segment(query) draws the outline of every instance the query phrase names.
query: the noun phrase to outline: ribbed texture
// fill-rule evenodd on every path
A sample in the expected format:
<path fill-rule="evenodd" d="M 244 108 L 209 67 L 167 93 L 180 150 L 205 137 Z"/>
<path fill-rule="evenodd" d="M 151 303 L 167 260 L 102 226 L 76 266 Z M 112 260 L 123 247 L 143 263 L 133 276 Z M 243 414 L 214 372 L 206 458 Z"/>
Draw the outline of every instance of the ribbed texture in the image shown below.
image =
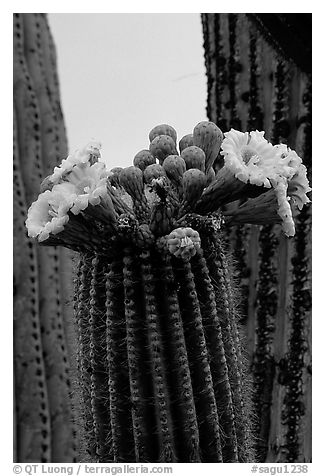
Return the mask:
<path fill-rule="evenodd" d="M 76 457 L 77 442 L 73 411 L 79 405 L 72 392 L 70 363 L 74 358 L 74 351 L 69 341 L 74 334 L 72 326 L 72 309 L 68 302 L 72 299 L 71 255 L 67 251 L 38 247 L 28 239 L 24 223 L 29 205 L 38 195 L 40 182 L 59 161 L 66 152 L 66 139 L 60 104 L 59 92 L 56 74 L 55 51 L 45 14 L 13 14 L 14 51 L 14 106 L 15 128 L 14 146 L 15 150 L 14 175 L 14 229 L 15 329 L 15 385 L 17 434 L 16 459 L 22 462 L 73 462 Z M 27 345 L 28 339 L 21 337 L 30 335 L 33 340 Z"/>
<path fill-rule="evenodd" d="M 296 236 L 290 240 L 281 235 L 279 226 L 265 226 L 260 229 L 255 226 L 232 227 L 226 239 L 238 262 L 234 275 L 238 278 L 243 297 L 241 305 L 241 322 L 245 323 L 248 350 L 254 384 L 256 446 L 259 460 L 273 462 L 311 462 L 310 294 L 311 242 L 310 233 L 311 213 L 308 205 L 297 218 Z M 264 130 L 266 138 L 274 142 L 284 142 L 301 156 L 310 173 L 311 161 L 311 77 L 299 69 L 299 64 L 289 63 L 280 54 L 278 33 L 277 29 L 270 30 L 267 24 L 263 25 L 263 15 L 258 15 L 258 29 L 250 14 L 202 14 L 202 22 L 208 90 L 207 108 L 208 118 L 216 123 L 224 132 L 237 125 L 239 130 Z M 276 22 L 281 14 L 266 14 L 268 22 Z M 281 36 L 287 28 L 288 38 L 291 25 L 281 22 Z M 299 22 L 306 16 L 306 25 L 310 23 L 309 14 L 301 14 Z M 312 43 L 306 39 L 306 50 Z M 301 295 L 307 296 L 303 305 Z"/>
<path fill-rule="evenodd" d="M 234 296 L 219 235 L 208 232 L 206 243 L 212 243 L 211 248 L 201 251 L 189 262 L 171 256 L 166 249 L 152 245 L 146 249 L 132 246 L 115 245 L 114 259 L 107 262 L 105 255 L 95 255 L 86 259 L 83 255 L 76 290 L 76 314 L 79 330 L 83 335 L 79 356 L 80 368 L 87 366 L 84 398 L 88 445 L 92 461 L 139 462 L 245 462 L 255 459 L 250 446 L 252 438 L 249 420 L 249 395 L 244 389 L 244 367 L 235 311 Z M 101 313 L 105 308 L 106 332 L 101 331 Z M 106 360 L 101 353 L 103 335 L 106 340 Z M 99 382 L 108 382 L 108 389 Z M 103 293 L 103 281 L 105 281 L 105 297 Z"/>

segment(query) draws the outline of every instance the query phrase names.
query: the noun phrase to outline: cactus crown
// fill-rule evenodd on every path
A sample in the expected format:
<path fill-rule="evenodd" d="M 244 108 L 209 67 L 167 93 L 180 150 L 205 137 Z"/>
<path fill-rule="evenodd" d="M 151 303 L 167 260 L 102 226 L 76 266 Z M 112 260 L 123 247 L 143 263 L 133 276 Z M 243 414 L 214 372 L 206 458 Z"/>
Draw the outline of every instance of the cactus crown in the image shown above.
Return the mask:
<path fill-rule="evenodd" d="M 174 128 L 165 124 L 153 128 L 149 135 L 150 141 L 149 148 L 136 153 L 133 165 L 124 169 L 117 167 L 108 172 L 103 162 L 97 162 L 100 157 L 100 144 L 89 144 L 68 157 L 42 184 L 40 199 L 31 206 L 26 224 L 30 235 L 47 244 L 61 244 L 78 250 L 91 248 L 107 252 L 115 242 L 132 241 L 141 245 L 150 244 L 187 223 L 185 215 L 196 214 L 202 217 L 217 216 L 223 210 L 228 224 L 249 223 L 261 224 L 270 223 L 282 223 L 284 232 L 291 237 L 294 233 L 293 215 L 309 200 L 306 193 L 310 191 L 306 177 L 306 170 L 296 153 L 283 144 L 274 146 L 265 139 L 263 132 L 242 133 L 233 129 L 225 134 L 212 122 L 202 121 L 194 127 L 193 133 L 183 137 L 180 141 L 180 154 L 177 149 L 177 135 Z M 213 165 L 218 159 L 220 152 L 225 164 L 215 175 Z M 239 199 L 246 203 L 241 207 L 227 205 Z"/>

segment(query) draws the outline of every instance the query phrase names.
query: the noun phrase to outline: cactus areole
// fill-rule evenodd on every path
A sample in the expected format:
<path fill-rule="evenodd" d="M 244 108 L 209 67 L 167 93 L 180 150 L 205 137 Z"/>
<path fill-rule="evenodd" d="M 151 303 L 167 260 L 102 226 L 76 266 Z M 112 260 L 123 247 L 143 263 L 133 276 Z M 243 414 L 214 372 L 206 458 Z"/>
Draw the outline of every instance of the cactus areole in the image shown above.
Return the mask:
<path fill-rule="evenodd" d="M 67 157 L 42 184 L 42 192 L 30 208 L 26 222 L 28 234 L 43 245 L 64 246 L 78 251 L 80 258 L 75 281 L 75 319 L 79 334 L 78 349 L 79 380 L 82 399 L 82 415 L 90 462 L 254 462 L 254 440 L 245 352 L 238 324 L 238 294 L 233 284 L 229 256 L 225 252 L 222 237 L 223 224 L 253 223 L 258 225 L 278 223 L 288 237 L 295 234 L 294 217 L 309 200 L 307 194 L 310 190 L 301 158 L 284 144 L 273 145 L 266 140 L 263 132 L 242 132 L 232 129 L 224 134 L 215 123 L 202 121 L 178 143 L 175 128 L 164 123 L 149 132 L 149 146 L 136 154 L 133 165 L 126 168 L 115 167 L 110 172 L 100 160 L 100 144 L 91 143 Z M 215 161 L 224 165 L 213 170 Z"/>

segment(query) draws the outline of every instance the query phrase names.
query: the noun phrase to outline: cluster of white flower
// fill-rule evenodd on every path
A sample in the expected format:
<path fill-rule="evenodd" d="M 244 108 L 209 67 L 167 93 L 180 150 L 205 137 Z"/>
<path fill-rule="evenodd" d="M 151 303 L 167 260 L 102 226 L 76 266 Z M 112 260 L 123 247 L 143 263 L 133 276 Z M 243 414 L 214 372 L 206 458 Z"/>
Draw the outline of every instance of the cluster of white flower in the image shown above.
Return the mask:
<path fill-rule="evenodd" d="M 38 199 L 33 203 L 29 209 L 26 224 L 29 237 L 36 237 L 41 242 L 49 238 L 50 233 L 54 236 L 62 231 L 69 220 L 68 212 L 77 215 L 89 205 L 98 205 L 107 193 L 107 189 L 106 185 L 108 172 L 104 163 L 98 161 L 100 154 L 100 144 L 96 142 L 90 142 L 82 149 L 77 151 L 63 160 L 59 167 L 55 167 L 53 174 L 45 179 L 50 188 L 39 195 Z"/>
<path fill-rule="evenodd" d="M 310 201 L 306 194 L 311 190 L 306 175 L 307 171 L 299 156 L 285 144 L 273 145 L 265 139 L 264 132 L 255 131 L 243 133 L 233 129 L 225 133 L 225 138 L 221 146 L 221 154 L 224 158 L 224 171 L 230 172 L 235 178 L 244 183 L 263 187 L 267 189 L 271 189 L 276 193 L 278 207 L 277 212 L 281 219 L 284 233 L 288 236 L 293 236 L 295 232 L 292 210 L 295 206 L 301 210 L 304 204 Z M 256 212 L 253 199 L 251 199 L 252 213 Z M 273 211 L 265 208 L 265 214 Z M 228 185 L 226 181 L 223 185 L 226 189 Z M 261 224 L 263 219 L 262 215 Z"/>
<path fill-rule="evenodd" d="M 257 224 L 280 223 L 285 234 L 292 237 L 295 233 L 294 217 L 309 200 L 307 194 L 310 190 L 305 167 L 296 152 L 283 144 L 273 145 L 265 139 L 264 132 L 254 131 L 245 133 L 232 129 L 224 135 L 214 123 L 203 121 L 194 128 L 193 133 L 183 137 L 179 143 L 180 155 L 177 155 L 176 132 L 170 125 L 157 125 L 149 135 L 151 141 L 149 150 L 143 150 L 134 157 L 134 166 L 124 169 L 117 167 L 108 172 L 103 162 L 99 162 L 101 144 L 94 141 L 65 158 L 41 184 L 41 194 L 29 209 L 26 224 L 29 236 L 37 238 L 39 242 L 44 242 L 51 236 L 66 233 L 73 238 L 77 230 L 71 225 L 77 215 L 86 228 L 94 217 L 105 226 L 116 230 L 116 215 L 129 213 L 138 219 L 137 212 L 141 215 L 140 223 L 147 216 L 150 227 L 150 213 L 156 213 L 155 220 L 159 215 L 151 191 L 161 184 L 162 196 L 172 194 L 169 204 L 170 209 L 164 214 L 167 225 L 156 229 L 173 230 L 182 214 L 192 212 L 205 216 L 208 212 L 215 212 L 239 199 L 244 199 L 244 203 L 223 210 L 226 219 L 230 224 L 247 223 Z M 188 245 L 189 239 L 181 242 Z M 212 163 L 218 165 L 213 169 Z"/>

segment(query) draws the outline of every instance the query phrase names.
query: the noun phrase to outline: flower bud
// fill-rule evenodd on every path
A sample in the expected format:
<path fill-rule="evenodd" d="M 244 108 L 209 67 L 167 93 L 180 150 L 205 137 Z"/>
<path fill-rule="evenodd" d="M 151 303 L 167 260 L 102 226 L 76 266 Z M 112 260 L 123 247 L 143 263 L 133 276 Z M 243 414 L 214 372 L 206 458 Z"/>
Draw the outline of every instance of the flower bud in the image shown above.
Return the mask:
<path fill-rule="evenodd" d="M 176 144 L 172 138 L 168 135 L 159 135 L 153 139 L 154 140 L 150 143 L 149 150 L 150 152 L 156 159 L 157 157 L 161 165 L 166 157 L 173 154 L 177 154 Z"/>
<path fill-rule="evenodd" d="M 205 168 L 205 172 L 208 172 L 217 158 L 223 139 L 223 133 L 215 123 L 207 121 L 202 121 L 196 125 L 193 131 L 193 136 L 194 144 L 202 149 L 205 153 L 206 157 Z"/>
<path fill-rule="evenodd" d="M 120 184 L 133 199 L 141 200 L 144 193 L 143 172 L 139 168 L 134 166 L 129 167 L 125 168 L 121 171 L 120 176 Z"/>
<path fill-rule="evenodd" d="M 205 154 L 203 150 L 196 146 L 190 146 L 184 149 L 183 149 L 181 153 L 181 157 L 185 160 L 187 170 L 188 169 L 194 169 L 192 168 L 198 169 L 204 172 L 205 170 Z"/>
<path fill-rule="evenodd" d="M 175 155 L 170 155 L 164 160 L 163 167 L 167 174 L 167 175 L 173 183 L 177 186 L 181 185 L 183 175 L 186 170 L 186 164 L 184 160 L 181 156 Z"/>
<path fill-rule="evenodd" d="M 179 149 L 181 153 L 186 147 L 193 146 L 194 144 L 193 134 L 188 134 L 184 136 L 183 136 L 181 140 L 179 142 Z"/>
<path fill-rule="evenodd" d="M 161 135 L 165 135 L 170 136 L 173 140 L 176 145 L 177 141 L 177 133 L 175 129 L 171 126 L 167 124 L 161 124 L 156 126 L 150 131 L 149 136 L 149 141 L 152 142 L 157 136 Z"/>
<path fill-rule="evenodd" d="M 151 165 L 156 163 L 156 161 L 152 154 L 151 154 L 149 150 L 144 149 L 137 153 L 134 158 L 133 161 L 134 166 L 140 168 L 143 172 L 147 166 Z"/>
<path fill-rule="evenodd" d="M 158 164 L 153 164 L 146 167 L 143 174 L 144 178 L 144 179 L 147 184 L 151 183 L 153 179 L 157 179 L 162 176 L 166 177 L 166 172 L 162 166 Z"/>
<path fill-rule="evenodd" d="M 118 187 L 120 186 L 120 182 L 119 180 L 120 174 L 123 169 L 122 167 L 113 167 L 109 172 L 109 174 L 108 179 L 112 186 L 113 185 L 114 187 Z"/>

